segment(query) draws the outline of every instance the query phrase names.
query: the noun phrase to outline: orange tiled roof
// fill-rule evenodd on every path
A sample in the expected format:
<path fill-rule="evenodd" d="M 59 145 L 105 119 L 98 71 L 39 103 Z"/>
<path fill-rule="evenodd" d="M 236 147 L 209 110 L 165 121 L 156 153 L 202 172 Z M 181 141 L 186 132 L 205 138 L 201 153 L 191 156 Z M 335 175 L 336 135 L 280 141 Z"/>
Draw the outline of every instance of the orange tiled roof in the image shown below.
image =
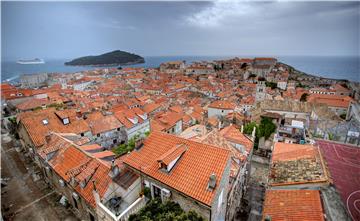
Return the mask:
<path fill-rule="evenodd" d="M 151 104 L 147 104 L 144 106 L 143 107 L 144 112 L 146 112 L 148 114 L 152 113 L 153 111 L 157 111 L 156 110 L 161 108 L 161 104 L 155 103 L 149 103 Z"/>
<path fill-rule="evenodd" d="M 106 150 L 105 151 L 97 152 L 92 154 L 94 157 L 100 159 L 109 157 L 113 156 L 111 157 L 115 157 L 115 155 L 112 151 Z"/>
<path fill-rule="evenodd" d="M 224 136 L 228 141 L 239 144 L 243 145 L 248 153 L 250 153 L 253 146 L 253 142 L 243 134 L 241 133 L 239 129 L 237 129 L 234 125 L 230 125 L 230 126 L 223 128 L 220 132 L 220 134 Z"/>
<path fill-rule="evenodd" d="M 169 129 L 175 126 L 175 125 L 178 121 L 182 121 L 183 114 L 181 114 L 173 112 L 167 112 L 165 113 L 160 115 L 155 118 L 151 121 L 151 128 L 158 131 L 164 131 Z"/>
<path fill-rule="evenodd" d="M 81 148 L 70 141 L 65 139 L 58 134 L 51 134 L 50 141 L 38 150 L 39 155 L 44 159 L 46 158 L 47 154 L 57 150 L 57 152 L 48 162 L 49 166 L 53 168 L 59 176 L 67 182 L 69 182 L 72 177 L 79 183 L 88 179 L 84 188 L 77 184 L 74 189 L 94 208 L 96 207 L 93 191 L 94 190 L 93 181 L 95 182 L 97 191 L 99 194 L 100 198 L 104 197 L 106 191 L 111 181 L 109 174 L 110 167 L 88 154 L 81 150 Z"/>
<path fill-rule="evenodd" d="M 153 131 L 149 137 L 144 141 L 144 145 L 140 150 L 131 152 L 129 156 L 124 161 L 125 164 L 165 184 L 170 187 L 207 205 L 211 206 L 215 195 L 215 191 L 208 191 L 207 189 L 209 178 L 212 173 L 215 173 L 218 185 L 224 174 L 224 170 L 229 160 L 229 151 L 217 147 L 188 140 L 168 134 Z M 188 148 L 183 154 L 169 174 L 160 170 L 157 160 L 165 153 L 175 146 L 181 144 L 186 145 Z"/>
<path fill-rule="evenodd" d="M 72 133 L 79 134 L 84 133 L 91 130 L 88 125 L 83 119 L 71 119 L 69 124 L 65 125 L 63 123 L 58 117 L 55 113 L 55 108 L 51 108 L 47 109 L 33 112 L 27 112 L 22 114 L 18 116 L 21 124 L 23 124 L 32 141 L 36 147 L 43 145 L 45 142 L 45 138 L 46 134 L 50 132 L 67 133 Z M 42 123 L 45 119 L 49 123 L 47 124 Z"/>
<path fill-rule="evenodd" d="M 279 142 L 276 142 L 274 146 L 272 161 L 285 161 L 301 159 L 306 158 L 314 158 L 319 154 L 318 150 L 315 146 L 309 145 L 295 144 L 291 144 Z"/>
<path fill-rule="evenodd" d="M 222 109 L 227 109 L 231 110 L 235 109 L 235 105 L 233 103 L 226 101 L 220 100 L 218 100 L 213 102 L 207 107 L 211 108 Z"/>
<path fill-rule="evenodd" d="M 102 147 L 100 145 L 96 144 L 91 144 L 87 145 L 83 145 L 82 144 L 81 149 L 85 151 L 98 150 L 102 150 Z"/>
<path fill-rule="evenodd" d="M 351 97 L 347 96 L 334 95 L 318 94 L 311 94 L 308 99 L 307 101 L 311 103 L 316 103 L 325 104 L 331 107 L 335 107 L 348 108 L 349 104 L 354 101 L 353 100 Z"/>
<path fill-rule="evenodd" d="M 118 119 L 113 115 L 107 115 L 109 116 L 104 116 L 104 117 L 94 121 L 90 123 L 89 124 L 91 128 L 92 134 L 96 134 L 103 133 L 109 131 L 114 130 L 118 128 L 122 127 L 122 125 Z"/>
<path fill-rule="evenodd" d="M 28 110 L 34 109 L 38 107 L 40 107 L 44 105 L 48 105 L 52 103 L 52 102 L 45 98 L 41 99 L 39 99 L 33 98 L 20 103 L 16 105 L 16 108 L 23 111 Z"/>
<path fill-rule="evenodd" d="M 270 216 L 272 220 L 277 221 L 283 221 L 287 220 L 296 221 L 324 221 L 324 212 L 323 210 L 319 192 L 318 190 L 267 190 L 265 198 L 263 214 L 263 221 L 266 215 Z"/>

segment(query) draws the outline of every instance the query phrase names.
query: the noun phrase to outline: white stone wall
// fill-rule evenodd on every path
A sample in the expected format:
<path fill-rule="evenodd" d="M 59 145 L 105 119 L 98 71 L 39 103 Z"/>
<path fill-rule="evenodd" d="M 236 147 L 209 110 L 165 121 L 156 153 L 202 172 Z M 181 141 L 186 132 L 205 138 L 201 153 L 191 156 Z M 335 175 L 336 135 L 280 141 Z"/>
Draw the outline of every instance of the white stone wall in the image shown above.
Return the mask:
<path fill-rule="evenodd" d="M 226 116 L 230 113 L 232 113 L 235 111 L 233 110 L 224 109 L 210 108 L 209 106 L 208 111 L 208 118 L 215 116 Z"/>
<path fill-rule="evenodd" d="M 127 134 L 128 140 L 132 138 L 136 135 L 139 134 L 141 136 L 142 136 L 148 131 L 150 131 L 150 125 L 149 120 L 147 120 L 142 123 L 143 124 L 138 124 L 131 128 L 126 130 Z"/>

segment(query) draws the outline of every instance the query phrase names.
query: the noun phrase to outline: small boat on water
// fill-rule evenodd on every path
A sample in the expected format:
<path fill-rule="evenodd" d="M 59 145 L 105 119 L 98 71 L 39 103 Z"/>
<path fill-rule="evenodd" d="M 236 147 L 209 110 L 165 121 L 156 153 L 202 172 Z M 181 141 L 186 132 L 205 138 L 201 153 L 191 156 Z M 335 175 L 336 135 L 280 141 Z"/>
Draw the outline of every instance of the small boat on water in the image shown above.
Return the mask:
<path fill-rule="evenodd" d="M 21 59 L 16 62 L 16 63 L 21 64 L 43 64 L 46 62 L 42 59 L 36 58 L 35 59 L 31 59 L 25 60 L 27 59 Z"/>

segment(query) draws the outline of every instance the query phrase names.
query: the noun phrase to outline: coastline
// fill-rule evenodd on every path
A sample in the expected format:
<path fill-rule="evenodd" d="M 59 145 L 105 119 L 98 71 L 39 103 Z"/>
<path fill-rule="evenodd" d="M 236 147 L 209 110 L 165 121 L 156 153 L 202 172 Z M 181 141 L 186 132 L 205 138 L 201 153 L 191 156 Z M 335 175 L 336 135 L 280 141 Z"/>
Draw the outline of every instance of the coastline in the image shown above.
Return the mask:
<path fill-rule="evenodd" d="M 195 61 L 226 59 L 232 58 L 228 56 L 144 56 L 144 62 L 130 62 L 121 64 L 99 65 L 83 65 L 79 66 L 71 65 L 65 65 L 64 63 L 68 59 L 47 59 L 47 63 L 40 65 L 20 65 L 10 61 L 2 61 L 1 70 L 1 77 L 3 82 L 13 81 L 17 78 L 24 74 L 49 73 L 72 73 L 101 68 L 121 66 L 139 67 L 148 68 L 158 68 L 161 63 L 170 61 L 181 60 L 186 60 L 186 63 L 189 64 Z M 289 57 L 281 57 L 277 56 L 278 62 L 283 63 L 297 71 L 300 74 L 313 77 L 341 81 L 348 81 L 358 83 L 360 83 L 359 74 L 360 76 L 360 70 L 357 69 L 357 63 L 351 63 L 354 59 L 350 60 L 350 63 L 330 64 L 336 58 L 326 57 L 332 59 L 329 61 L 324 60 L 325 57 L 314 57 L 303 59 L 304 57 L 293 56 Z M 322 66 L 328 66 L 324 73 Z M 346 69 L 349 65 L 353 67 Z M 246 56 L 237 56 L 241 58 Z M 307 63 L 310 59 L 311 63 Z M 305 68 L 308 71 L 304 71 Z"/>
<path fill-rule="evenodd" d="M 95 64 L 83 65 L 76 65 L 68 64 L 64 63 L 65 66 L 83 67 L 107 67 L 124 66 L 131 65 L 142 64 L 146 63 L 144 58 L 144 60 L 142 61 L 137 61 L 124 63 L 120 63 L 104 64 L 99 64 L 93 65 Z"/>

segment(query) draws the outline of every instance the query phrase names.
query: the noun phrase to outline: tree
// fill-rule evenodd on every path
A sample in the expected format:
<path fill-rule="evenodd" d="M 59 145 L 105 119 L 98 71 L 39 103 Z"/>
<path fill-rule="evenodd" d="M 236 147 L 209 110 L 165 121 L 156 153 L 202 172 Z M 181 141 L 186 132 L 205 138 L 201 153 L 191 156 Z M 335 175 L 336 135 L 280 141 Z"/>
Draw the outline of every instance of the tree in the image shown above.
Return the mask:
<path fill-rule="evenodd" d="M 301 103 L 302 102 L 306 102 L 307 101 L 307 97 L 310 95 L 306 93 L 303 93 L 300 98 Z"/>
<path fill-rule="evenodd" d="M 127 144 L 121 144 L 116 148 L 112 150 L 116 155 L 123 155 L 127 153 L 132 151 L 135 147 L 135 143 L 136 141 L 139 137 L 139 135 L 135 135 L 133 138 L 129 139 Z"/>
<path fill-rule="evenodd" d="M 273 132 L 275 132 L 276 128 L 276 126 L 272 121 L 270 118 L 265 117 L 263 118 L 262 119 L 260 125 L 257 129 L 257 136 L 258 138 L 265 137 L 265 139 L 268 139 Z"/>
<path fill-rule="evenodd" d="M 143 208 L 137 213 L 133 214 L 129 217 L 129 221 L 155 220 L 162 221 L 174 220 L 175 221 L 203 221 L 204 219 L 194 211 L 184 212 L 178 203 L 170 201 L 166 201 L 165 203 L 161 203 L 161 199 L 156 198 L 152 200 Z"/>
<path fill-rule="evenodd" d="M 247 124 L 246 124 L 244 128 L 244 133 L 250 135 L 251 135 L 254 127 L 258 127 L 257 126 L 256 122 L 251 122 Z"/>
<path fill-rule="evenodd" d="M 277 83 L 271 82 L 266 81 L 265 85 L 266 83 L 266 87 L 271 87 L 269 88 L 273 89 L 277 88 Z"/>

